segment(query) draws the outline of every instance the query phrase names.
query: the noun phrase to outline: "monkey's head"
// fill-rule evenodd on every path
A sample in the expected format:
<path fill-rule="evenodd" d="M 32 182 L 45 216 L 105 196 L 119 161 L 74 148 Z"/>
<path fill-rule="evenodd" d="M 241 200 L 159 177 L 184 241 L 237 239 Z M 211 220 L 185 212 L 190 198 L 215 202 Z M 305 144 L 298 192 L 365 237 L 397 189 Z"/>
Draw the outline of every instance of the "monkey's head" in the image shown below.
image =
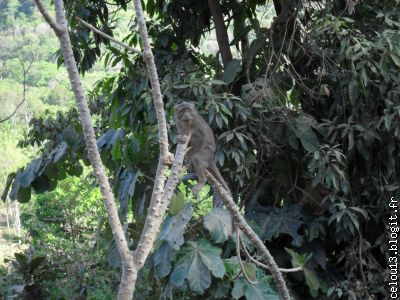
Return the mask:
<path fill-rule="evenodd" d="M 174 108 L 177 121 L 179 120 L 179 121 L 184 123 L 188 126 L 191 126 L 194 119 L 197 111 L 196 110 L 194 103 L 188 102 L 182 102 L 182 103 L 175 105 Z"/>

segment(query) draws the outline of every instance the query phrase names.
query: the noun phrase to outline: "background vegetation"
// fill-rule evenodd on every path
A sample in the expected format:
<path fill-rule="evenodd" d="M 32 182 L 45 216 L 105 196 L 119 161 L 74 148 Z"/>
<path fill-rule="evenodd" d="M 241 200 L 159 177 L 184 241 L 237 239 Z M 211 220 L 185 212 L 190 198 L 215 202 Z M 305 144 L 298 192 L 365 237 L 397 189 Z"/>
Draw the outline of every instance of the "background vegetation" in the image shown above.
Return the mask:
<path fill-rule="evenodd" d="M 214 26 L 209 8 L 203 3 L 195 0 L 179 1 L 148 0 L 144 2 L 170 127 L 170 141 L 176 142 L 172 106 L 183 98 L 194 101 L 215 132 L 218 146 L 216 161 L 249 221 L 263 239 L 282 268 L 304 265 L 304 272 L 290 273 L 285 276 L 295 299 L 381 299 L 387 296 L 384 284 L 388 278 L 385 222 L 389 215 L 388 203 L 391 196 L 399 196 L 400 80 L 400 4 L 398 0 L 360 2 L 352 9 L 353 1 L 271 1 L 253 0 L 220 2 L 231 45 L 232 57 L 221 64 L 220 55 L 228 46 L 207 41 Z M 7 116 L 21 100 L 24 80 L 27 87 L 26 100 L 14 117 L 1 125 L 2 142 L 11 151 L 2 153 L 2 185 L 8 173 L 27 162 L 26 154 L 35 159 L 16 172 L 8 192 L 9 197 L 25 203 L 23 220 L 34 255 L 17 255 L 18 268 L 29 288 L 26 293 L 40 293 L 44 298 L 67 299 L 72 295 L 90 299 L 112 299 L 118 280 L 119 259 L 87 163 L 80 126 L 63 69 L 57 69 L 55 62 L 61 64 L 54 38 L 38 16 L 31 1 L 0 1 L 1 27 L 6 37 L 0 56 L 0 86 L 1 116 Z M 95 117 L 99 149 L 108 170 L 132 247 L 137 242 L 149 199 L 158 155 L 155 114 L 143 61 L 137 55 L 129 54 L 77 24 L 73 16 L 78 16 L 105 32 L 119 37 L 134 47 L 141 47 L 129 0 L 67 1 L 72 37 L 81 73 L 85 75 L 92 113 Z M 148 260 L 138 283 L 137 298 L 218 299 L 277 299 L 277 293 L 267 272 L 250 261 L 245 262 L 245 273 L 256 284 L 251 284 L 240 271 L 228 213 L 223 208 L 212 208 L 211 191 L 205 190 L 199 199 L 193 199 L 189 188 L 191 180 L 183 180 L 165 219 L 154 253 Z M 18 138 L 23 149 L 15 150 L 12 146 Z M 25 79 L 22 70 L 32 64 Z M 252 256 L 255 249 L 244 241 Z M 16 280 L 10 274 L 7 281 Z"/>

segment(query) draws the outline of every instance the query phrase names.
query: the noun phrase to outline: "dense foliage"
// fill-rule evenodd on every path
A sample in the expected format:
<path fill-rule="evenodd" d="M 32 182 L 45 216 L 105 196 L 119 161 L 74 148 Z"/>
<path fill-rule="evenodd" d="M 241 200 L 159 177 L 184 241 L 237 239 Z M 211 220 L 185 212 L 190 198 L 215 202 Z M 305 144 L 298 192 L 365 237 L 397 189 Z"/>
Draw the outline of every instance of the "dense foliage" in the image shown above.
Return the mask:
<path fill-rule="evenodd" d="M 173 126 L 172 105 L 182 99 L 194 100 L 218 137 L 217 162 L 230 185 L 235 198 L 244 207 L 245 215 L 266 243 L 281 267 L 305 265 L 304 272 L 290 273 L 285 277 L 294 296 L 299 299 L 348 299 L 383 298 L 385 294 L 387 245 L 384 222 L 389 214 L 387 203 L 399 190 L 400 142 L 400 4 L 398 0 L 381 1 L 369 0 L 358 3 L 353 14 L 350 1 L 276 1 L 249 0 L 240 2 L 227 0 L 220 2 L 225 22 L 232 34 L 231 43 L 237 49 L 228 65 L 222 67 L 217 55 L 200 51 L 202 40 L 212 27 L 208 6 L 195 0 L 181 1 L 148 0 L 144 4 L 149 18 L 148 25 L 157 62 L 168 119 Z M 98 146 L 109 172 L 120 206 L 120 216 L 127 224 L 133 248 L 140 232 L 151 191 L 158 153 L 155 115 L 144 64 L 140 57 L 121 50 L 77 24 L 73 16 L 79 16 L 107 33 L 112 33 L 120 10 L 131 11 L 127 1 L 77 0 L 66 3 L 70 18 L 71 34 L 81 72 L 85 74 L 102 55 L 105 64 L 119 70 L 100 81 L 90 94 L 91 109 L 96 118 Z M 149 297 L 156 296 L 186 298 L 220 298 L 275 299 L 277 295 L 267 273 L 250 262 L 245 262 L 247 276 L 257 284 L 252 284 L 241 276 L 234 245 L 229 214 L 221 208 L 194 213 L 197 203 L 183 184 L 174 199 L 161 231 L 156 248 L 140 280 L 157 280 L 157 288 L 139 289 L 136 296 Z M 33 189 L 38 193 L 54 189 L 58 181 L 69 175 L 80 175 L 87 160 L 82 141 L 82 132 L 76 112 L 73 108 L 68 113 L 32 119 L 29 135 L 20 145 L 38 145 L 44 153 L 10 178 L 10 198 L 28 202 Z M 129 45 L 140 46 L 136 25 L 133 21 L 124 39 Z M 115 249 L 111 249 L 108 261 L 114 268 L 119 264 Z M 264 15 L 277 14 L 272 23 L 265 21 Z M 175 143 L 175 130 L 171 125 L 169 138 Z M 246 246 L 255 255 L 251 245 Z"/>

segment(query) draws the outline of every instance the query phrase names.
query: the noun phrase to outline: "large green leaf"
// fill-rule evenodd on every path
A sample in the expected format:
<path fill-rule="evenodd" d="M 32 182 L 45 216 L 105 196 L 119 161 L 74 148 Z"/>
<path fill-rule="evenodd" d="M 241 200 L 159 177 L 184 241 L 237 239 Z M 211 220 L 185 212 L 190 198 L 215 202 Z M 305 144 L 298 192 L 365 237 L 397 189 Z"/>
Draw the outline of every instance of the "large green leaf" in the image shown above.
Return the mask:
<path fill-rule="evenodd" d="M 309 287 L 311 291 L 317 291 L 321 286 L 320 282 L 318 278 L 314 272 L 306 268 L 304 268 L 304 274 L 306 281 L 307 286 Z"/>
<path fill-rule="evenodd" d="M 30 186 L 26 188 L 22 187 L 19 187 L 18 191 L 17 196 L 18 201 L 22 203 L 25 203 L 29 201 L 31 197 L 31 188 Z"/>
<path fill-rule="evenodd" d="M 231 236 L 232 232 L 232 223 L 231 214 L 226 209 L 218 208 L 214 208 L 212 212 L 208 215 L 204 217 L 204 227 L 210 232 L 211 238 L 214 242 L 219 243 L 225 242 Z"/>
<path fill-rule="evenodd" d="M 222 260 L 220 257 L 221 249 L 213 246 L 206 240 L 200 240 L 200 242 L 189 241 L 181 250 L 182 255 L 183 254 L 176 264 L 169 281 L 176 287 L 182 286 L 185 278 L 189 281 L 189 285 L 192 290 L 203 295 L 205 289 L 209 287 L 211 283 L 211 277 L 210 270 L 215 277 L 222 278 L 225 273 L 225 268 Z"/>
<path fill-rule="evenodd" d="M 292 245 L 296 246 L 300 246 L 303 240 L 303 236 L 299 235 L 298 231 L 300 227 L 303 223 L 303 215 L 301 212 L 301 205 L 297 204 L 292 205 L 283 207 L 284 208 L 278 208 L 273 212 L 271 212 L 265 220 L 262 225 L 263 229 L 263 235 L 266 239 L 270 240 L 273 238 L 278 238 L 280 234 L 287 234 L 292 237 Z"/>
<path fill-rule="evenodd" d="M 19 181 L 21 186 L 25 188 L 27 188 L 35 179 L 40 170 L 41 165 L 43 160 L 43 158 L 38 158 L 29 163 L 25 169 L 19 176 Z"/>
<path fill-rule="evenodd" d="M 170 273 L 171 269 L 171 261 L 175 255 L 177 253 L 176 252 L 167 242 L 163 242 L 163 243 L 160 247 L 155 253 L 153 258 L 154 260 L 154 265 L 157 277 L 162 278 L 166 276 Z"/>
<path fill-rule="evenodd" d="M 199 248 L 199 252 L 198 252 L 202 259 L 202 260 L 215 277 L 219 278 L 223 277 L 225 273 L 225 269 L 224 264 L 220 257 L 222 250 L 219 248 L 211 246 L 211 245 L 208 241 L 204 240 L 200 240 Z"/>
<path fill-rule="evenodd" d="M 294 126 L 293 125 L 294 132 L 307 152 L 313 152 L 317 150 L 318 148 L 318 138 L 317 136 L 314 132 L 312 128 L 316 128 L 316 124 L 314 119 L 311 117 L 307 115 L 302 115 L 295 119 Z"/>
<path fill-rule="evenodd" d="M 234 299 L 238 299 L 245 296 L 247 300 L 251 300 L 255 299 L 260 300 L 279 300 L 279 296 L 277 292 L 271 287 L 268 281 L 264 280 L 255 284 L 249 283 L 245 278 L 241 277 L 234 281 L 234 287 L 231 293 Z"/>
<path fill-rule="evenodd" d="M 241 71 L 242 67 L 240 61 L 236 59 L 233 59 L 233 60 L 229 62 L 225 69 L 224 73 L 221 79 L 225 82 L 229 84 L 230 83 L 236 78 L 237 74 Z"/>
<path fill-rule="evenodd" d="M 209 291 L 212 297 L 212 299 L 221 299 L 227 296 L 231 286 L 231 283 L 227 281 L 218 281 L 216 285 L 211 288 L 210 291 Z"/>
<path fill-rule="evenodd" d="M 55 163 L 61 159 L 65 154 L 67 152 L 68 146 L 66 142 L 63 142 L 57 146 L 54 150 L 53 152 L 54 154 L 53 158 L 53 162 Z"/>
<path fill-rule="evenodd" d="M 180 191 L 179 193 L 173 195 L 169 206 L 169 210 L 172 215 L 176 215 L 177 214 L 184 208 L 185 204 L 185 198 L 184 194 Z"/>
<path fill-rule="evenodd" d="M 118 183 L 116 184 L 118 187 L 118 198 L 120 203 L 119 212 L 120 216 L 125 219 L 129 209 L 129 201 L 135 192 L 136 184 L 137 180 L 142 173 L 138 170 L 133 170 L 130 168 L 122 168 L 118 175 Z"/>
<path fill-rule="evenodd" d="M 177 215 L 173 216 L 168 216 L 166 219 L 160 232 L 159 239 L 167 241 L 170 245 L 172 247 L 177 250 L 182 246 L 184 242 L 184 238 L 183 236 L 185 228 L 191 217 L 193 209 L 191 205 L 187 204 L 185 208 L 180 211 Z"/>

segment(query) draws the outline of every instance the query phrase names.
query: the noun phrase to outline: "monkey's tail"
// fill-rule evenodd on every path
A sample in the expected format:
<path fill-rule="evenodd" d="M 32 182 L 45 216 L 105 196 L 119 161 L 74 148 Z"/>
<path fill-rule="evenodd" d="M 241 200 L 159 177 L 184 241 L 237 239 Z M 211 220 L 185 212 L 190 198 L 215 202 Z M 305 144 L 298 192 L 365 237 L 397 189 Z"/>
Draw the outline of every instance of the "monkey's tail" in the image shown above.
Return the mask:
<path fill-rule="evenodd" d="M 221 184 L 226 191 L 230 194 L 232 194 L 226 182 L 223 178 L 218 169 L 215 163 L 213 162 L 211 165 L 210 172 Z"/>

